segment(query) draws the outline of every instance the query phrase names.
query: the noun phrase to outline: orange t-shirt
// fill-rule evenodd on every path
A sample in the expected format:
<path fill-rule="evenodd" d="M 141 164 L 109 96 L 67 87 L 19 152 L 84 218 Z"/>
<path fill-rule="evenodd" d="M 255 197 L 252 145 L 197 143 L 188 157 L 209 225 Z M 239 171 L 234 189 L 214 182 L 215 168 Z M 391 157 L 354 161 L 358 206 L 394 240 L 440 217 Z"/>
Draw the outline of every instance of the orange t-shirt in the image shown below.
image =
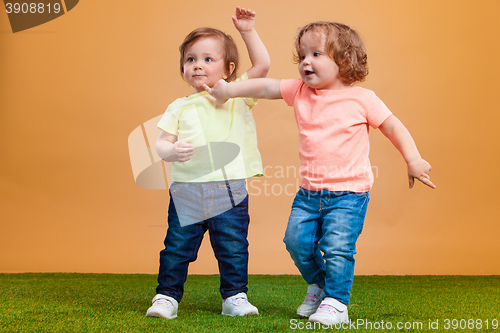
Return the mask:
<path fill-rule="evenodd" d="M 307 86 L 302 79 L 281 80 L 280 87 L 281 95 L 287 104 L 294 107 L 295 116 L 299 132 L 299 154 L 301 162 L 300 174 L 303 178 L 299 185 L 308 190 L 318 190 L 364 192 L 369 191 L 373 184 L 373 174 L 369 158 L 369 126 L 376 128 L 382 124 L 392 113 L 376 95 L 373 91 L 359 87 L 351 87 L 341 90 L 318 90 Z"/>

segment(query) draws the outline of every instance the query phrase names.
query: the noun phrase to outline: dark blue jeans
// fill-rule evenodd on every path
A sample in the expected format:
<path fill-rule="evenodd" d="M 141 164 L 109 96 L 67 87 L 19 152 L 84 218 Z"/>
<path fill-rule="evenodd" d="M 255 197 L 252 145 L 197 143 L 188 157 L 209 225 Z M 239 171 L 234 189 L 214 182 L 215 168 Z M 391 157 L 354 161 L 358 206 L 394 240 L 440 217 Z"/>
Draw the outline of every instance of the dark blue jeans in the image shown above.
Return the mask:
<path fill-rule="evenodd" d="M 245 194 L 245 198 L 233 208 L 218 215 L 197 223 L 181 226 L 175 206 L 171 196 L 168 213 L 168 229 L 164 243 L 165 247 L 160 253 L 160 265 L 159 269 L 157 293 L 172 297 L 180 303 L 184 290 L 184 284 L 187 278 L 189 263 L 195 261 L 205 233 L 208 230 L 212 247 L 219 266 L 220 280 L 220 292 L 223 299 L 230 297 L 239 293 L 248 291 L 248 243 L 247 239 L 249 222 L 248 205 L 248 198 L 246 194 L 245 181 L 241 180 L 231 188 L 236 197 Z M 194 198 L 205 192 L 213 196 L 208 200 L 226 200 L 228 191 L 224 182 L 213 182 L 190 186 Z M 208 186 L 211 190 L 207 191 Z"/>

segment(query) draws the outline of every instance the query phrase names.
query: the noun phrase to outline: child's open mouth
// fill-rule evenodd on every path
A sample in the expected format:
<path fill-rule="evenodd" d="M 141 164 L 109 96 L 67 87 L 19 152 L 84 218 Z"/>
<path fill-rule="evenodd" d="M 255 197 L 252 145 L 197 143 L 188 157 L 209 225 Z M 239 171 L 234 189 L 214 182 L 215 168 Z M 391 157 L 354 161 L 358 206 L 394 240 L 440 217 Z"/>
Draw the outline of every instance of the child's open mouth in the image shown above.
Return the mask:
<path fill-rule="evenodd" d="M 312 75 L 316 73 L 313 71 L 305 70 L 304 73 L 306 77 Z"/>

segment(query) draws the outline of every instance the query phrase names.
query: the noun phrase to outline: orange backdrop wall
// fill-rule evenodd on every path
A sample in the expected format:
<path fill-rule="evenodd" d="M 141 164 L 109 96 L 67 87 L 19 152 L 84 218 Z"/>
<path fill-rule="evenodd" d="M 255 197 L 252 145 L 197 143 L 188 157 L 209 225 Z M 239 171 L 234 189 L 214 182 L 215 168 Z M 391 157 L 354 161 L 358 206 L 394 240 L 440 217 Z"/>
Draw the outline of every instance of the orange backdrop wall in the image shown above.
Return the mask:
<path fill-rule="evenodd" d="M 200 26 L 214 26 L 234 36 L 242 59 L 242 71 L 250 65 L 243 43 L 230 19 L 236 5 L 257 10 L 256 27 L 270 54 L 272 65 L 269 77 L 298 78 L 297 68 L 291 61 L 292 44 L 297 28 L 311 21 L 326 20 L 344 22 L 359 31 L 367 44 L 370 74 L 362 86 L 374 90 L 411 132 L 423 157 L 433 165 L 431 176 L 438 189 L 432 190 L 420 184 L 408 190 L 405 163 L 394 147 L 377 129 L 371 133 L 371 160 L 376 175 L 365 227 L 358 243 L 356 274 L 500 274 L 500 223 L 498 166 L 500 146 L 498 127 L 500 120 L 500 24 L 500 2 L 493 0 L 428 0 L 410 1 L 390 0 L 318 1 L 306 3 L 297 0 L 255 1 L 180 2 L 155 0 L 140 2 L 84 0 L 60 18 L 22 32 L 12 33 L 6 12 L 0 11 L 0 272 L 75 272 L 156 273 L 166 227 L 168 191 L 142 189 L 134 183 L 128 147 L 128 135 L 139 125 L 161 114 L 174 99 L 190 94 L 192 89 L 183 81 L 178 68 L 178 47 L 187 33 Z M 299 274 L 284 247 L 282 240 L 298 178 L 292 170 L 299 168 L 296 127 L 292 109 L 282 101 L 261 101 L 254 111 L 266 177 L 250 180 L 250 274 Z M 190 273 L 215 274 L 218 269 L 207 236 Z"/>

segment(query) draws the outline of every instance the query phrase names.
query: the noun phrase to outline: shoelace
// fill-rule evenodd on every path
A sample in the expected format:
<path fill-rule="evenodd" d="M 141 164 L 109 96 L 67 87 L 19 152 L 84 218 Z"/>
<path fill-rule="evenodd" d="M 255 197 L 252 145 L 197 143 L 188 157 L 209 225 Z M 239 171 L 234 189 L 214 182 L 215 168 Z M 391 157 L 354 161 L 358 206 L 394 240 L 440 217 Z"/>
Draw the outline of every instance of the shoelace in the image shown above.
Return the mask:
<path fill-rule="evenodd" d="M 307 303 L 311 303 L 313 304 L 317 302 L 318 296 L 319 295 L 311 294 L 308 293 L 306 296 L 305 301 L 303 302 Z"/>
<path fill-rule="evenodd" d="M 321 304 L 318 309 L 317 312 L 334 313 L 336 313 L 337 312 L 335 308 L 333 306 L 326 304 Z"/>
<path fill-rule="evenodd" d="M 232 304 L 237 305 L 237 306 L 245 303 L 249 303 L 248 302 L 247 298 L 243 297 L 237 297 L 232 300 Z"/>
<path fill-rule="evenodd" d="M 173 305 L 169 300 L 165 299 L 159 299 L 154 302 L 160 305 L 166 305 L 168 307 L 173 307 Z"/>

